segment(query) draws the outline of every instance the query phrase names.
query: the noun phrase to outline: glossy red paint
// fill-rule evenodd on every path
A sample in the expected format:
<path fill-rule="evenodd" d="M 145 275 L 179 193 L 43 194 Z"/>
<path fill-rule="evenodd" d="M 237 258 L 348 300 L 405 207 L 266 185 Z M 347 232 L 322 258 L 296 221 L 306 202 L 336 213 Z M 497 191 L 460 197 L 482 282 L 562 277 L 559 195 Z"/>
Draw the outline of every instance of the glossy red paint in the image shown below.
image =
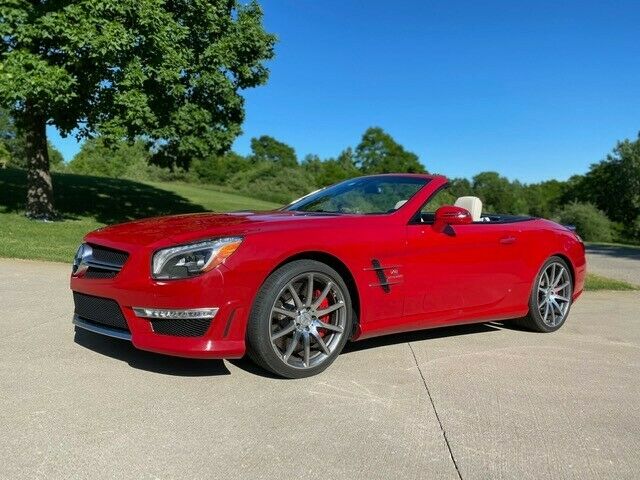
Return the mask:
<path fill-rule="evenodd" d="M 129 257 L 120 273 L 113 279 L 92 279 L 71 277 L 71 290 L 116 300 L 124 313 L 134 346 L 141 349 L 179 356 L 205 358 L 238 358 L 245 354 L 245 327 L 256 294 L 264 281 L 276 268 L 294 258 L 315 258 L 329 263 L 349 276 L 358 309 L 358 322 L 354 340 L 396 332 L 524 316 L 528 309 L 528 299 L 535 277 L 544 261 L 551 255 L 560 255 L 568 261 L 574 278 L 574 300 L 582 293 L 586 268 L 583 244 L 573 232 L 548 220 L 538 219 L 502 224 L 469 223 L 461 217 L 443 231 L 436 226 L 410 222 L 424 203 L 448 182 L 443 176 L 423 176 L 431 181 L 394 213 L 370 215 L 316 215 L 277 211 L 261 213 L 195 214 L 146 219 L 103 228 L 90 233 L 85 238 L 86 242 L 129 252 Z M 241 236 L 245 241 L 220 267 L 202 275 L 182 280 L 153 280 L 150 270 L 152 255 L 158 249 L 224 236 Z M 148 320 L 136 316 L 131 307 L 180 308 L 218 307 L 219 311 L 204 337 L 175 337 L 154 333 Z M 388 292 L 381 288 L 372 265 L 373 258 L 379 261 L 392 285 Z"/>
<path fill-rule="evenodd" d="M 463 225 L 472 223 L 472 217 L 468 210 L 460 207 L 448 205 L 444 205 L 435 212 L 435 220 L 433 226 L 434 229 L 439 232 L 443 232 L 448 225 Z"/>

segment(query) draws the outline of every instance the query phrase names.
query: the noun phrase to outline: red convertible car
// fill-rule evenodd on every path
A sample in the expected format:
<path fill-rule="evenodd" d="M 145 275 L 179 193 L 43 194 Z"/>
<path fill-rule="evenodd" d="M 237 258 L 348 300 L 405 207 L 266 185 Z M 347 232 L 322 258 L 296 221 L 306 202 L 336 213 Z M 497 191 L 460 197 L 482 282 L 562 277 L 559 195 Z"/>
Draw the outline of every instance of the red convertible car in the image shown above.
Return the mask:
<path fill-rule="evenodd" d="M 541 332 L 555 332 L 566 320 L 572 303 L 582 292 L 586 271 L 583 241 L 572 230 L 550 221 L 531 217 L 482 213 L 482 203 L 477 197 L 461 197 L 452 205 L 441 206 L 447 178 L 434 175 L 386 174 L 351 179 L 312 193 L 277 211 L 191 214 L 147 219 L 102 228 L 88 234 L 75 256 L 71 284 L 75 303 L 74 324 L 79 328 L 130 341 L 139 349 L 184 357 L 207 358 L 238 358 L 248 353 L 256 363 L 281 376 L 295 378 L 318 374 L 335 360 L 347 341 L 412 330 L 513 318 L 527 328 Z"/>

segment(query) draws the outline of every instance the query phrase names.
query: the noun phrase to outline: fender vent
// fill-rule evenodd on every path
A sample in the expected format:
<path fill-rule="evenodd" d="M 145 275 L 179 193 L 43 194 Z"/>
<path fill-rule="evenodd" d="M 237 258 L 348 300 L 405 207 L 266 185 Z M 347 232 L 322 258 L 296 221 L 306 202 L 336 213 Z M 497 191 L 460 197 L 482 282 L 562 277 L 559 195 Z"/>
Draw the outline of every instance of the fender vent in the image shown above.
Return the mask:
<path fill-rule="evenodd" d="M 379 260 L 374 258 L 371 262 L 374 271 L 375 271 L 379 284 L 385 293 L 390 293 L 390 285 L 388 282 L 388 280 L 383 268 L 380 263 Z"/>

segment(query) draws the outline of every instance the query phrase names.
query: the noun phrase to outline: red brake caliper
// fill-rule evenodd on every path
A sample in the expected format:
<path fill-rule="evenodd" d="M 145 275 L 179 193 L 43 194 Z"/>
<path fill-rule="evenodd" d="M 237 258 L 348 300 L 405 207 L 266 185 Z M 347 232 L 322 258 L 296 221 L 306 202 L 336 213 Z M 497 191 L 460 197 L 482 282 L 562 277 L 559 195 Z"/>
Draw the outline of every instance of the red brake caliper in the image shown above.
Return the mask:
<path fill-rule="evenodd" d="M 329 305 L 329 301 L 327 297 L 325 297 L 322 302 L 318 305 L 317 309 L 320 310 L 327 308 Z M 324 323 L 328 323 L 330 320 L 330 315 L 328 314 L 318 319 Z M 318 332 L 323 338 L 327 333 L 326 329 L 318 329 Z M 322 292 L 319 290 L 314 291 L 314 298 L 320 296 Z"/>

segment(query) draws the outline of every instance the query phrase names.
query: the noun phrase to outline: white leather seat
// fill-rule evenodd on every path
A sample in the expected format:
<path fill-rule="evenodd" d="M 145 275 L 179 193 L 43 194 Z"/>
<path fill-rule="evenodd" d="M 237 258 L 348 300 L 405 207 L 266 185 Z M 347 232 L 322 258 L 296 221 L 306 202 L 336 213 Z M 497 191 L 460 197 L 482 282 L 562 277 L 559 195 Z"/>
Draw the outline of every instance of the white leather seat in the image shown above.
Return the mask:
<path fill-rule="evenodd" d="M 395 210 L 397 210 L 405 204 L 409 200 L 400 200 L 395 204 L 394 209 Z"/>
<path fill-rule="evenodd" d="M 478 197 L 470 196 L 464 196 L 458 198 L 455 202 L 455 206 L 463 208 L 469 211 L 471 215 L 474 222 L 481 221 L 482 207 L 482 201 Z"/>

